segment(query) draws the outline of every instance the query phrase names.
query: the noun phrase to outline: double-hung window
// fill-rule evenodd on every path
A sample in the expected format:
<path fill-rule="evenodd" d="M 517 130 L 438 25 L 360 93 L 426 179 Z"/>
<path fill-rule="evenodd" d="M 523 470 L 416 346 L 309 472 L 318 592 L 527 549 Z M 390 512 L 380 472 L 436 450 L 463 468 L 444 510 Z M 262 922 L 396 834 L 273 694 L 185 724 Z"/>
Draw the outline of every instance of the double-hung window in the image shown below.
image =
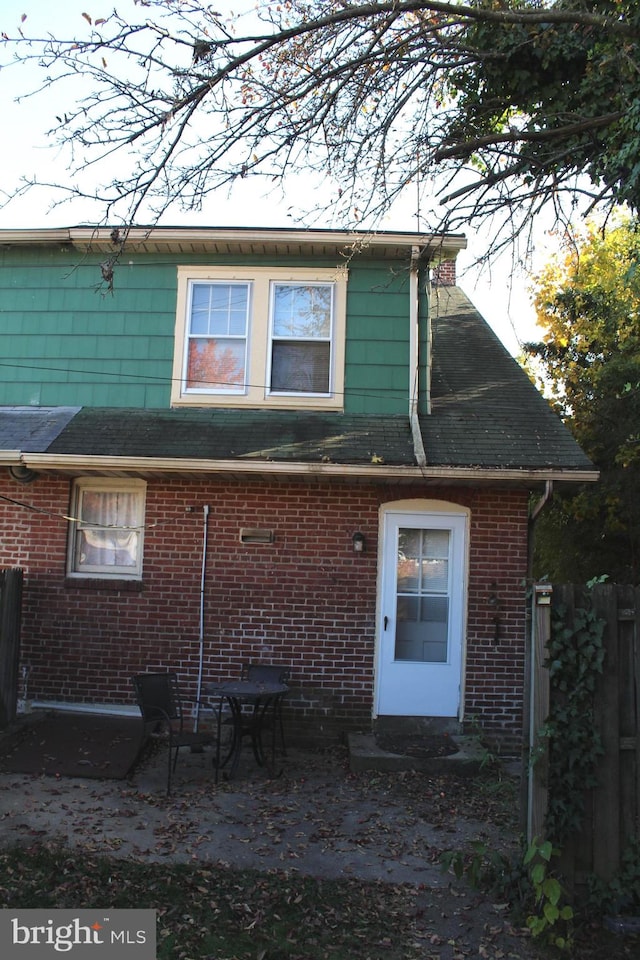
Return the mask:
<path fill-rule="evenodd" d="M 172 399 L 174 404 L 340 409 L 343 401 L 346 298 L 346 270 L 339 268 L 294 269 L 270 268 L 180 267 L 178 274 L 178 306 Z"/>
<path fill-rule="evenodd" d="M 73 486 L 68 553 L 68 575 L 72 577 L 88 577 L 130 579 L 141 579 L 146 484 L 141 480 L 116 480 L 92 478 L 83 478 L 75 481 Z"/>
<path fill-rule="evenodd" d="M 329 395 L 331 387 L 331 357 L 333 314 L 333 286 L 328 283 L 303 284 L 297 283 L 271 283 L 271 329 L 269 390 L 271 394 L 284 393 L 294 393 L 312 395 Z"/>
<path fill-rule="evenodd" d="M 250 285 L 246 283 L 228 283 L 220 281 L 195 281 L 190 284 L 186 357 L 186 390 L 201 393 L 220 392 L 241 393 L 246 389 L 246 362 L 250 292 Z"/>

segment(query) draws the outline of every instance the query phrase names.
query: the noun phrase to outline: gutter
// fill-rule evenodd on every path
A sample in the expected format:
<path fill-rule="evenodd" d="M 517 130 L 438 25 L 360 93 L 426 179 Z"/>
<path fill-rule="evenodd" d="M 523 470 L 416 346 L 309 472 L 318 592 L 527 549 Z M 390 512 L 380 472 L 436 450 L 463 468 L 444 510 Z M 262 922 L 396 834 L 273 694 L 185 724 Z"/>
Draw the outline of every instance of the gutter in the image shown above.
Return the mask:
<path fill-rule="evenodd" d="M 550 468 L 498 468 L 439 466 L 418 467 L 409 465 L 312 463 L 263 460 L 221 460 L 72 455 L 23 453 L 19 462 L 30 469 L 37 471 L 55 471 L 77 476 L 94 472 L 115 473 L 159 473 L 170 475 L 190 473 L 214 475 L 219 474 L 293 476 L 313 478 L 332 478 L 361 479 L 370 481 L 397 480 L 454 480 L 472 483 L 480 481 L 495 482 L 511 482 L 533 484 L 549 481 L 582 483 L 598 481 L 599 474 L 597 470 Z"/>
<path fill-rule="evenodd" d="M 445 249 L 447 255 L 454 256 L 467 247 L 466 237 L 461 234 L 439 234 L 392 231 L 353 232 L 327 229 L 296 230 L 288 228 L 165 227 L 151 226 L 145 227 L 131 227 L 125 231 L 127 248 L 149 244 L 161 245 L 168 248 L 186 243 L 214 244 L 219 243 L 244 246 L 248 244 L 272 246 L 294 244 L 324 246 L 331 254 L 331 248 L 342 250 L 347 246 L 360 250 L 387 251 L 391 248 L 397 248 L 399 256 L 405 256 L 408 246 L 418 243 L 432 251 Z M 65 228 L 16 228 L 0 229 L 0 246 L 39 245 L 66 245 L 101 248 L 115 251 L 111 227 L 96 227 L 79 225 Z"/>
<path fill-rule="evenodd" d="M 410 275 L 409 305 L 410 323 L 409 381 L 410 388 L 409 415 L 415 458 L 419 467 L 424 467 L 427 461 L 418 416 L 419 380 L 419 285 L 420 247 L 414 245 L 411 252 Z"/>

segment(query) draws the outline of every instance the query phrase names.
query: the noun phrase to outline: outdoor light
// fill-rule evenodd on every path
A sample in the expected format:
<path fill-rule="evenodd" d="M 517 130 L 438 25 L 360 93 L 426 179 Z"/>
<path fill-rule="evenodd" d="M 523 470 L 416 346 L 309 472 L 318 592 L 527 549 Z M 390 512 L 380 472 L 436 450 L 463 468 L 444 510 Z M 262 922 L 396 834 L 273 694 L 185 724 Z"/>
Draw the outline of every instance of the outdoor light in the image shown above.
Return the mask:
<path fill-rule="evenodd" d="M 354 532 L 352 539 L 354 552 L 364 552 L 365 546 L 365 539 L 364 535 L 360 532 Z"/>

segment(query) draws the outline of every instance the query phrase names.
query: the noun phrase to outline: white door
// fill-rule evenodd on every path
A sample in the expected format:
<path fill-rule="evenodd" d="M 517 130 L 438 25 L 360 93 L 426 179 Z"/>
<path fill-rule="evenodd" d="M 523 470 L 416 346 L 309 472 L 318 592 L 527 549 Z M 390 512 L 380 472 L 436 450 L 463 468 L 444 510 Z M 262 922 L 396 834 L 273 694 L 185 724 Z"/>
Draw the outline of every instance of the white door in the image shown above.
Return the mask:
<path fill-rule="evenodd" d="M 461 693 L 466 586 L 466 514 L 402 513 L 387 512 L 384 520 L 376 701 L 376 715 L 459 717 Z"/>

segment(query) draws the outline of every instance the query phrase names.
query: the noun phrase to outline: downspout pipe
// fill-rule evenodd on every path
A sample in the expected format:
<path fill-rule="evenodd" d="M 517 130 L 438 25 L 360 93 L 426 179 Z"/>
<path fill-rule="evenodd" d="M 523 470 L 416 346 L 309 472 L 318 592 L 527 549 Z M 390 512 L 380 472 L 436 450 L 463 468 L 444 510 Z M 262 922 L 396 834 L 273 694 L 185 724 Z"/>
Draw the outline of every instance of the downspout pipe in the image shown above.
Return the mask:
<path fill-rule="evenodd" d="M 530 511 L 528 523 L 527 558 L 527 581 L 531 583 L 533 572 L 534 541 L 535 527 L 536 523 L 539 516 L 551 498 L 553 493 L 553 480 L 547 480 L 545 484 L 545 490 L 542 496 Z"/>
<path fill-rule="evenodd" d="M 533 742 L 531 726 L 531 710 L 533 701 L 535 680 L 533 669 L 533 631 L 534 603 L 527 603 L 525 618 L 525 651 L 523 713 L 523 743 L 527 745 L 527 749 L 523 756 L 523 762 L 520 797 L 522 811 L 530 810 L 530 799 L 529 795 L 530 781 L 529 757 Z M 527 585 L 533 586 L 533 567 L 535 527 L 537 520 L 553 495 L 553 480 L 546 480 L 544 494 L 530 510 L 528 521 L 527 556 Z M 527 829 L 527 823 L 522 822 L 523 829 Z"/>
<path fill-rule="evenodd" d="M 420 262 L 421 248 L 416 245 L 412 247 L 410 270 L 410 338 L 409 377 L 410 388 L 409 409 L 409 417 L 415 457 L 418 467 L 426 466 L 426 455 L 419 423 L 418 412 L 419 386 L 419 290 Z"/>
<path fill-rule="evenodd" d="M 199 628 L 199 661 L 197 687 L 196 708 L 194 725 L 194 729 L 197 733 L 199 726 L 199 718 L 202 687 L 204 654 L 205 590 L 205 583 L 207 559 L 208 533 L 209 505 L 203 505 L 203 540 L 201 570 L 200 595 Z"/>

